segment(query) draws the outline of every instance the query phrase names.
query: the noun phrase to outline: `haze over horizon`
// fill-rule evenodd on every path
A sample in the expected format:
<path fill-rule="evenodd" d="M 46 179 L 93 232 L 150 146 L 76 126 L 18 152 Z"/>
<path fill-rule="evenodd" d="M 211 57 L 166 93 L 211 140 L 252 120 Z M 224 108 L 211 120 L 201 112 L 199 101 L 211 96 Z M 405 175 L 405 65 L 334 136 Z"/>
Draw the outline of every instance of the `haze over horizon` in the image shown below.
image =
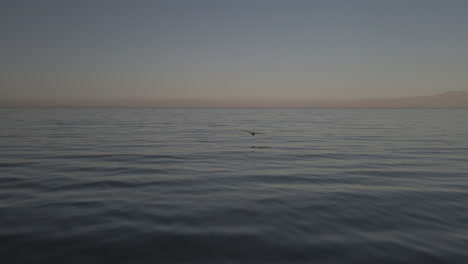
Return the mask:
<path fill-rule="evenodd" d="M 360 0 L 300 1 L 259 0 L 243 1 L 186 0 L 136 1 L 13 1 L 7 0 L 0 3 L 2 43 L 0 81 L 0 106 L 162 106 L 189 106 L 195 103 L 201 106 L 244 106 L 277 107 L 326 101 L 374 98 L 393 98 L 436 95 L 452 91 L 468 91 L 468 53 L 466 49 L 468 45 L 468 1 L 380 1 Z"/>

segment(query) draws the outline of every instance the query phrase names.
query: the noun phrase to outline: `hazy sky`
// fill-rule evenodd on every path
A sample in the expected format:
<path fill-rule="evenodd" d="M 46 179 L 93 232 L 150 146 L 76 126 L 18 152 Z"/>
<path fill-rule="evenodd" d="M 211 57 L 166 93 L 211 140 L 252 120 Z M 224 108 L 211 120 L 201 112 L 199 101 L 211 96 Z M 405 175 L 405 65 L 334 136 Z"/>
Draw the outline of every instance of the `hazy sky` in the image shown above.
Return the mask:
<path fill-rule="evenodd" d="M 468 1 L 396 0 L 321 0 L 203 0 L 125 1 L 119 0 L 95 1 L 2 0 L 0 4 L 1 37 L 0 104 L 18 104 L 22 102 L 35 102 L 57 104 L 138 104 L 183 102 L 193 100 L 208 102 L 269 102 L 427 95 L 448 91 L 468 89 Z"/>

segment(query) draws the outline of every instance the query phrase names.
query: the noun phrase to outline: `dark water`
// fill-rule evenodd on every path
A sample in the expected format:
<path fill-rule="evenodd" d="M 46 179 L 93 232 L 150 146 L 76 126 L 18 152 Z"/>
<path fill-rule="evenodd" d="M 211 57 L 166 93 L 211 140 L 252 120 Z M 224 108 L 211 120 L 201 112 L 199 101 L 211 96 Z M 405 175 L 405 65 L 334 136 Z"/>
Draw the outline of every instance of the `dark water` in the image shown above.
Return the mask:
<path fill-rule="evenodd" d="M 0 263 L 468 263 L 468 110 L 402 109 L 148 109 L 0 109 Z M 259 135 L 253 136 L 238 129 L 269 133 L 269 137 Z"/>

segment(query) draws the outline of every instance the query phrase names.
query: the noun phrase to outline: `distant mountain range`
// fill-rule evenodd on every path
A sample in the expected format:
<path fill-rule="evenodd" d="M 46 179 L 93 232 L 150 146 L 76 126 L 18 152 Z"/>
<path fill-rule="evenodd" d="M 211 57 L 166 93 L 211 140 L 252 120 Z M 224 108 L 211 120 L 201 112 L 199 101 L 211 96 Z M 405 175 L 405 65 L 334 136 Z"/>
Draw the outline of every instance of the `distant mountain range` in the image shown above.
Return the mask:
<path fill-rule="evenodd" d="M 436 95 L 424 96 L 407 97 L 384 99 L 362 99 L 338 101 L 318 102 L 307 105 L 309 107 L 320 107 L 343 108 L 468 108 L 468 91 L 452 91 Z"/>

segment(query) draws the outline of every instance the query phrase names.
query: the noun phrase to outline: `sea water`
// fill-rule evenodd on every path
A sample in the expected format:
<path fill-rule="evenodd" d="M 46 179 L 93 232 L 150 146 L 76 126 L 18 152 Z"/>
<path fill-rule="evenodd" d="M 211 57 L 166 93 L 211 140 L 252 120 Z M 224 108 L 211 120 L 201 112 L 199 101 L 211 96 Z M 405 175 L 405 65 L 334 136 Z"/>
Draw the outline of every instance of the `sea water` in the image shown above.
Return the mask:
<path fill-rule="evenodd" d="M 0 263 L 460 263 L 468 263 L 468 109 L 249 109 L 193 108 L 4 108 L 0 110 Z M 266 133 L 253 136 L 244 130 Z"/>

